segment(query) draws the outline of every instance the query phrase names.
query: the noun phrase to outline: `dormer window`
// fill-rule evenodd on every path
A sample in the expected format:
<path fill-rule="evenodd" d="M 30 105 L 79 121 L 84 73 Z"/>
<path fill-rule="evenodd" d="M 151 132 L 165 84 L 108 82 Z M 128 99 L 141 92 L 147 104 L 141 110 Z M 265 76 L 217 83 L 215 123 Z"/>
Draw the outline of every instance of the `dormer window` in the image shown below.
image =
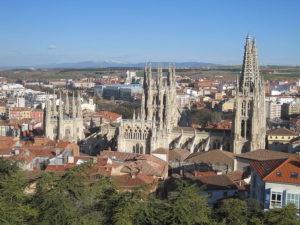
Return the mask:
<path fill-rule="evenodd" d="M 282 177 L 282 173 L 281 172 L 277 172 L 276 175 L 278 177 Z"/>
<path fill-rule="evenodd" d="M 298 173 L 296 172 L 291 172 L 290 177 L 291 178 L 298 178 Z"/>

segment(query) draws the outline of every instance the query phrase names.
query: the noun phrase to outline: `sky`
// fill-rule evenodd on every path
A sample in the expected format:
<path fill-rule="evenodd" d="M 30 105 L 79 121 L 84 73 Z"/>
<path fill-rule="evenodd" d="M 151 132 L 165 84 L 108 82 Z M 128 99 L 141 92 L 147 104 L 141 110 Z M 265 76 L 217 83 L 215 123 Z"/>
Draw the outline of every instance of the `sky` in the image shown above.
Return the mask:
<path fill-rule="evenodd" d="M 300 65 L 300 0 L 160 0 L 26 0 L 0 0 L 0 66 L 29 66 L 88 61 L 102 61 L 141 62 L 149 61 L 190 62 L 205 62 L 226 65 L 238 65 L 242 63 L 243 49 L 247 33 L 256 37 L 260 61 L 261 65 Z"/>

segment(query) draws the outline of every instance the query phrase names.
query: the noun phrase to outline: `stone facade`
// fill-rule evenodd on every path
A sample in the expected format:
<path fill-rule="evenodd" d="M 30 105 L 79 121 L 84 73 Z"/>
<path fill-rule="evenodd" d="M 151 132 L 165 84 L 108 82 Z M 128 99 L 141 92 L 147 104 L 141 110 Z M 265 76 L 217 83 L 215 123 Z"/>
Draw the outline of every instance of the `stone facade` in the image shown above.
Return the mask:
<path fill-rule="evenodd" d="M 230 150 L 230 137 L 223 133 L 214 133 L 201 130 L 190 127 L 179 127 L 178 122 L 185 120 L 181 117 L 187 116 L 178 105 L 176 99 L 176 80 L 175 67 L 169 67 L 165 77 L 161 66 L 157 70 L 155 75 L 150 66 L 145 67 L 143 88 L 144 90 L 141 103 L 141 109 L 139 113 L 135 113 L 132 119 L 122 121 L 118 129 L 117 142 L 117 150 L 121 152 L 147 154 L 151 154 L 154 149 L 161 148 L 171 149 L 180 148 L 188 149 L 191 152 L 203 151 L 211 149 L 215 147 L 223 148 L 223 142 L 227 143 L 228 150 Z"/>
<path fill-rule="evenodd" d="M 66 96 L 64 104 L 60 97 L 58 108 L 57 105 L 57 99 L 55 98 L 51 100 L 48 98 L 46 102 L 45 113 L 44 126 L 45 132 L 45 136 L 53 140 L 61 140 L 72 141 L 76 142 L 84 138 L 84 134 L 83 129 L 84 129 L 81 105 L 81 98 L 79 92 L 76 100 L 73 93 L 73 98 L 71 102 L 71 106 L 70 107 L 68 95 Z"/>
<path fill-rule="evenodd" d="M 252 42 L 250 37 L 248 34 L 246 41 L 242 72 L 237 84 L 237 89 L 235 111 L 235 116 L 232 135 L 233 139 L 233 152 L 237 154 L 265 148 L 266 125 L 265 100 L 265 96 L 264 83 L 262 77 L 260 76 L 257 55 L 256 41 L 255 38 Z"/>

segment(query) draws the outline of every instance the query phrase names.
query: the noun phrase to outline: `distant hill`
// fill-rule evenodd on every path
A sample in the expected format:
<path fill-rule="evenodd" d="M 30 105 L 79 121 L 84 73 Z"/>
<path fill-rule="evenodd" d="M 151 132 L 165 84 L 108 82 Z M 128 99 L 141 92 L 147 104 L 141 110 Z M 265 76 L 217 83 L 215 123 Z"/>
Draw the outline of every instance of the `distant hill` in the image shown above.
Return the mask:
<path fill-rule="evenodd" d="M 109 67 L 144 67 L 146 63 L 129 63 L 117 61 L 98 61 L 100 62 L 92 61 L 82 61 L 84 62 L 70 63 L 66 63 L 52 64 L 36 66 L 21 66 L 1 67 L 1 69 L 20 69 L 41 68 L 81 68 L 79 69 L 86 68 Z M 209 63 L 201 62 L 175 62 L 176 67 L 190 67 L 211 66 L 217 66 L 218 64 Z M 152 67 L 158 67 L 156 66 L 161 65 L 166 68 L 169 64 L 169 62 L 151 62 Z"/>

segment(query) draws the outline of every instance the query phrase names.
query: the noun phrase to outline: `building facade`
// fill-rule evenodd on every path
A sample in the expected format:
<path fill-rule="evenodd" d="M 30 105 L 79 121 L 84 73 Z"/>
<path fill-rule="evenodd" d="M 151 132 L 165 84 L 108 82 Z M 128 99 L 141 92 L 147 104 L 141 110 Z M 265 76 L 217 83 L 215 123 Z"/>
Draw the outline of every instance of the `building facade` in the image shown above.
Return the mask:
<path fill-rule="evenodd" d="M 237 89 L 235 111 L 235 117 L 232 135 L 233 139 L 233 152 L 237 154 L 265 148 L 266 123 L 265 102 L 265 96 L 264 83 L 262 77 L 260 76 L 257 55 L 256 40 L 251 41 L 250 35 L 248 35 L 246 41 L 245 49 L 242 72 L 237 84 Z"/>
<path fill-rule="evenodd" d="M 169 67 L 167 72 L 163 72 L 162 67 L 158 67 L 156 71 L 152 71 L 151 66 L 146 66 L 144 73 L 143 93 L 141 103 L 141 108 L 140 112 L 134 114 L 133 119 L 122 120 L 118 128 L 117 137 L 117 150 L 121 152 L 147 154 L 151 154 L 154 149 L 161 148 L 171 149 L 182 148 L 187 149 L 191 152 L 197 152 L 212 149 L 215 147 L 223 149 L 230 150 L 230 136 L 224 133 L 210 132 L 190 127 L 183 127 L 179 126 L 179 122 L 188 119 L 183 111 L 178 104 L 176 90 L 176 81 L 175 66 Z"/>
<path fill-rule="evenodd" d="M 69 104 L 68 93 L 66 96 L 64 104 L 61 98 L 59 100 L 59 104 L 57 108 L 57 102 L 55 97 L 51 100 L 47 99 L 46 103 L 44 124 L 45 136 L 53 140 L 61 140 L 72 141 L 76 142 L 84 138 L 84 134 L 83 129 L 84 129 L 82 113 L 81 104 L 81 99 L 79 91 L 78 96 L 76 100 L 73 92 L 73 97 L 71 105 Z"/>

